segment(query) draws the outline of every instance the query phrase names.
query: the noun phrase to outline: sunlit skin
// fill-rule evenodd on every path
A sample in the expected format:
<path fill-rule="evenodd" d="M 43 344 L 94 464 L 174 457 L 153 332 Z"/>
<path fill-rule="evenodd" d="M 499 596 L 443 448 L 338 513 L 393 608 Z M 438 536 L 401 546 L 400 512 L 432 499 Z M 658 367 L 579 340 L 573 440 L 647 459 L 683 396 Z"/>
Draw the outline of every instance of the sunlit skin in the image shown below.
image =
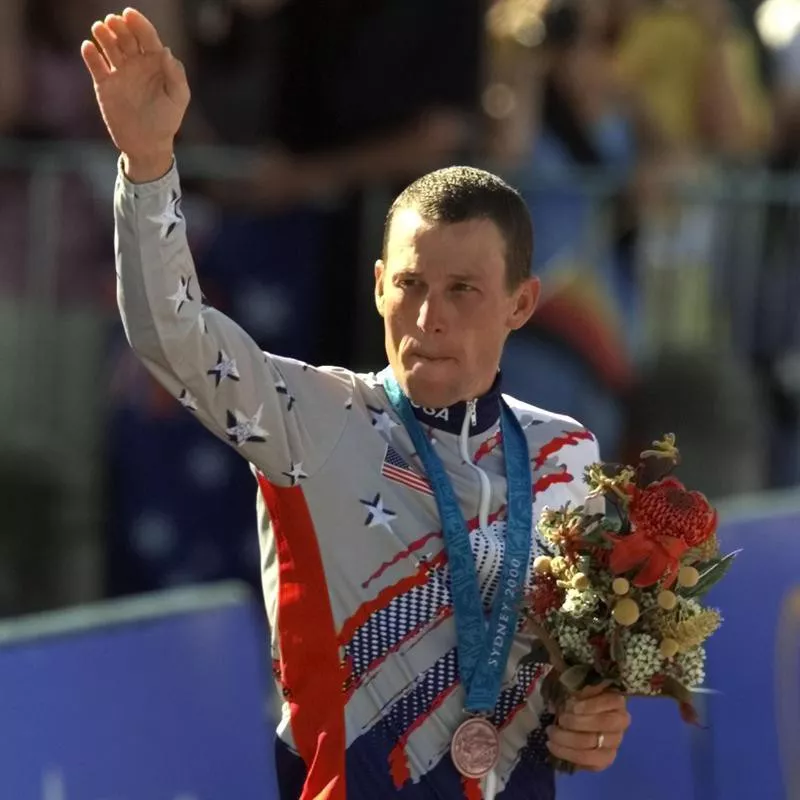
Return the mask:
<path fill-rule="evenodd" d="M 430 407 L 443 407 L 484 395 L 495 381 L 504 342 L 511 331 L 521 328 L 532 316 L 540 293 L 539 279 L 530 276 L 510 291 L 507 284 L 506 245 L 499 228 L 490 220 L 478 219 L 457 223 L 427 222 L 413 209 L 398 210 L 392 222 L 384 260 L 375 265 L 375 297 L 378 310 L 384 320 L 387 359 L 401 387 L 415 404 Z"/>

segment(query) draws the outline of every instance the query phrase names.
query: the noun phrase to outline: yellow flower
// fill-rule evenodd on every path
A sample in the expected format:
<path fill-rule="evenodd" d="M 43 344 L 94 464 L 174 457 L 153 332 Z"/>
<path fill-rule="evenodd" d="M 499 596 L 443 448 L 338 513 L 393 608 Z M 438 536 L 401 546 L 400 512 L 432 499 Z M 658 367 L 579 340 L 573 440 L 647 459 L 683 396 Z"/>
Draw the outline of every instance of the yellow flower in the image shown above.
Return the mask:
<path fill-rule="evenodd" d="M 670 615 L 663 615 L 659 621 L 658 629 L 663 638 L 670 638 L 678 642 L 679 652 L 685 652 L 700 645 L 718 629 L 721 623 L 721 615 L 716 609 L 708 609 L 700 612 L 694 616 L 684 619 Z"/>

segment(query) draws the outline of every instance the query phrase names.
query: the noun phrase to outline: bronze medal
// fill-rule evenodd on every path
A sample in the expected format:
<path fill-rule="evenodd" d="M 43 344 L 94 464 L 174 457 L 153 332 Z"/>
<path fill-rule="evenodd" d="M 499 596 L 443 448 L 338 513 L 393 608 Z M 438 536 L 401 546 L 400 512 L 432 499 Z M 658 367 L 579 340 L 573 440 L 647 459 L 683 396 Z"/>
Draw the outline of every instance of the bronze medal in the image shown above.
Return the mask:
<path fill-rule="evenodd" d="M 485 717 L 473 717 L 463 722 L 454 733 L 451 745 L 451 756 L 454 764 L 459 773 L 469 779 L 480 779 L 484 777 L 494 768 L 498 761 L 500 752 L 500 738 L 497 730 Z"/>

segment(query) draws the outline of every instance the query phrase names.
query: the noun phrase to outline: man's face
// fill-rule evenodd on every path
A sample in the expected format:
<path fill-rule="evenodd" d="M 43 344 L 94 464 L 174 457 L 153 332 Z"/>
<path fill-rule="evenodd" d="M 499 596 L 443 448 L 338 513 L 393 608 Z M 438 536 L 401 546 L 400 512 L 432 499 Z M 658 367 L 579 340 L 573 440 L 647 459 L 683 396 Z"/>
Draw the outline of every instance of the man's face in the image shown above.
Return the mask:
<path fill-rule="evenodd" d="M 377 308 L 384 319 L 386 354 L 400 385 L 413 402 L 426 407 L 444 407 L 459 401 L 474 399 L 487 391 L 495 379 L 504 343 L 509 332 L 523 326 L 533 313 L 539 292 L 538 280 L 531 277 L 510 293 L 506 280 L 506 246 L 498 227 L 490 220 L 478 219 L 454 224 L 426 222 L 414 209 L 402 209 L 394 215 L 386 250 L 386 262 L 378 261 L 375 268 Z"/>

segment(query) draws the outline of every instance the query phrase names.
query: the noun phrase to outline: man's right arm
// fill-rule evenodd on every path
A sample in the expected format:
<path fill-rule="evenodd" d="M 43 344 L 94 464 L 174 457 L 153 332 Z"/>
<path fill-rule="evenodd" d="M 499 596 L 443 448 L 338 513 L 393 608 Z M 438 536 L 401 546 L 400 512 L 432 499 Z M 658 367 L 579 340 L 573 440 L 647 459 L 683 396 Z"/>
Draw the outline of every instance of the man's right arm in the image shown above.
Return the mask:
<path fill-rule="evenodd" d="M 92 79 L 100 111 L 113 141 L 122 156 L 115 194 L 115 235 L 119 305 L 129 343 L 153 376 L 213 433 L 231 445 L 273 482 L 293 486 L 320 469 L 343 433 L 353 391 L 353 375 L 344 370 L 316 370 L 292 360 L 269 356 L 231 319 L 204 304 L 180 208 L 181 190 L 173 155 L 174 141 L 191 99 L 185 68 L 163 44 L 153 23 L 138 11 L 128 8 L 120 15 L 111 14 L 91 26 L 93 41 L 84 41 L 80 51 Z"/>
<path fill-rule="evenodd" d="M 204 302 L 186 235 L 186 225 L 180 208 L 181 188 L 175 163 L 160 163 L 144 164 L 123 158 L 115 193 L 116 252 L 119 307 L 129 343 L 151 374 L 213 433 L 232 446 L 276 484 L 294 485 L 320 468 L 337 443 L 346 423 L 348 402 L 353 392 L 352 375 L 344 370 L 316 369 L 295 361 L 268 355 L 233 321 Z"/>

